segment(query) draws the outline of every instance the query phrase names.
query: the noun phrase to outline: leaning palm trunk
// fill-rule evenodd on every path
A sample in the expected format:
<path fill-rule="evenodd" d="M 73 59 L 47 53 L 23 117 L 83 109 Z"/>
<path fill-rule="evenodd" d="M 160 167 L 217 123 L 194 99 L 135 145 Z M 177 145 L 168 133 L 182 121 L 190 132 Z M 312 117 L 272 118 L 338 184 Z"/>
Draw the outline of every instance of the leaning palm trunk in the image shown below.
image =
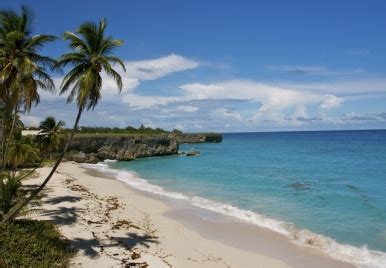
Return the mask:
<path fill-rule="evenodd" d="M 66 152 L 73 139 L 73 137 L 77 129 L 80 118 L 83 110 L 83 106 L 82 105 L 79 109 L 73 128 L 69 138 L 66 143 L 62 152 L 56 162 L 54 166 L 49 174 L 40 186 L 30 194 L 30 196 L 16 204 L 15 206 L 10 209 L 8 213 L 4 215 L 1 224 L 3 224 L 14 218 L 18 214 L 20 210 L 24 207 L 42 191 L 46 185 L 50 180 L 60 164 L 65 155 Z"/>

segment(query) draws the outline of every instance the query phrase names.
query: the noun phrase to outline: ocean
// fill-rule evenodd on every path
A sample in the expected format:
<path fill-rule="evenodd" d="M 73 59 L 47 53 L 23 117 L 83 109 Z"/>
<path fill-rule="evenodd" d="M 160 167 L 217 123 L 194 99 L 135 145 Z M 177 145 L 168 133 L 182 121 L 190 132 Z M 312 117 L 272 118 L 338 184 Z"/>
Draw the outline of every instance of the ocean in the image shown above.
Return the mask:
<path fill-rule="evenodd" d="M 295 243 L 317 248 L 340 260 L 347 261 L 363 267 L 386 267 L 386 130 L 369 131 L 325 131 L 303 132 L 247 133 L 224 134 L 223 143 L 184 144 L 180 146 L 180 151 L 198 150 L 202 153 L 198 156 L 190 157 L 180 155 L 139 159 L 131 162 L 110 162 L 99 164 L 99 168 L 116 172 L 117 178 L 138 189 L 173 198 L 186 200 L 195 206 L 224 214 L 283 234 Z"/>

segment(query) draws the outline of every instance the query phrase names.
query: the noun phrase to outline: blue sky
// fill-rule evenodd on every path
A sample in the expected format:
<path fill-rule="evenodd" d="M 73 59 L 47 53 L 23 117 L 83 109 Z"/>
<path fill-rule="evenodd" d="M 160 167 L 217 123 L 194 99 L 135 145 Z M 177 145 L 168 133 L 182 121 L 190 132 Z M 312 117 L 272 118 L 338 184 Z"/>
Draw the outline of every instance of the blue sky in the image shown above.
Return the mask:
<path fill-rule="evenodd" d="M 96 21 L 105 17 L 108 21 L 108 34 L 125 41 L 124 46 L 116 52 L 126 63 L 127 71 L 124 75 L 124 90 L 119 96 L 110 81 L 106 80 L 103 90 L 103 97 L 95 111 L 85 113 L 81 121 L 82 125 L 99 126 L 103 125 L 123 127 L 129 125 L 137 126 L 141 124 L 169 129 L 178 128 L 188 131 L 258 131 L 386 128 L 386 1 L 378 1 L 172 1 L 26 1 L 4 0 L 0 3 L 0 8 L 18 8 L 22 2 L 35 12 L 34 29 L 36 33 L 48 33 L 60 36 L 64 31 L 74 31 L 79 24 L 87 20 Z M 75 105 L 65 105 L 65 97 L 43 93 L 41 103 L 22 119 L 28 124 L 35 124 L 48 115 L 53 115 L 71 125 L 75 116 Z M 65 42 L 59 41 L 46 48 L 43 52 L 54 57 L 68 51 Z M 54 75 L 59 86 L 61 78 L 59 74 Z"/>

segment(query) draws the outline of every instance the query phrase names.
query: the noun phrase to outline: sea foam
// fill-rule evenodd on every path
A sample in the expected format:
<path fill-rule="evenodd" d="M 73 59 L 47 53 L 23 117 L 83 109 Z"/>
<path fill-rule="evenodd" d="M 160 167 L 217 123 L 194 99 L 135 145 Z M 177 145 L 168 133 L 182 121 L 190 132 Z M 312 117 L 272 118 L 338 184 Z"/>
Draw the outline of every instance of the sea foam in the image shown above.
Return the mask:
<path fill-rule="evenodd" d="M 150 183 L 136 174 L 136 172 L 113 169 L 108 166 L 108 162 L 113 162 L 116 160 L 107 160 L 97 164 L 82 164 L 83 167 L 94 169 L 114 177 L 119 180 L 136 189 L 163 196 L 176 199 L 184 200 L 197 207 L 229 216 L 234 217 L 240 220 L 280 233 L 288 238 L 294 243 L 302 246 L 314 248 L 322 251 L 335 259 L 353 264 L 358 267 L 369 268 L 382 268 L 386 267 L 386 253 L 369 249 L 365 246 L 361 247 L 356 247 L 351 245 L 339 243 L 333 239 L 324 235 L 318 234 L 306 229 L 298 229 L 293 224 L 269 218 L 255 212 L 238 208 L 235 206 L 214 201 L 197 196 L 190 196 L 176 192 L 168 191 L 161 187 Z"/>

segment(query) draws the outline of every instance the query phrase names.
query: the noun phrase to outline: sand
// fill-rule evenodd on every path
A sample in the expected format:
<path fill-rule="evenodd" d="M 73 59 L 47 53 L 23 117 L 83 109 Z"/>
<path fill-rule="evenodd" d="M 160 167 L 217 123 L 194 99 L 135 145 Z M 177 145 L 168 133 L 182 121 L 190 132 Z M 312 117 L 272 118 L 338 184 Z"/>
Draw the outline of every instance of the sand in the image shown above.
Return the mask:
<path fill-rule="evenodd" d="M 96 172 L 88 170 L 73 162 L 65 162 L 60 165 L 58 171 L 48 185 L 41 200 L 41 210 L 29 217 L 41 220 L 50 220 L 56 223 L 63 236 L 67 238 L 77 252 L 71 263 L 71 267 L 118 267 L 122 266 L 133 267 L 161 267 L 255 267 L 311 267 L 334 267 L 352 267 L 350 265 L 333 260 L 327 256 L 299 246 L 292 245 L 283 238 L 261 228 L 251 227 L 246 228 L 231 221 L 228 225 L 216 225 L 216 223 L 206 223 L 190 213 L 191 208 L 183 208 L 172 205 L 177 201 L 167 200 L 131 189 L 120 181 L 103 176 Z M 25 182 L 30 185 L 39 184 L 51 168 L 45 167 L 37 170 L 37 176 Z M 250 238 L 252 233 L 257 238 L 241 243 L 243 237 Z M 248 246 L 258 244 L 259 246 Z"/>

